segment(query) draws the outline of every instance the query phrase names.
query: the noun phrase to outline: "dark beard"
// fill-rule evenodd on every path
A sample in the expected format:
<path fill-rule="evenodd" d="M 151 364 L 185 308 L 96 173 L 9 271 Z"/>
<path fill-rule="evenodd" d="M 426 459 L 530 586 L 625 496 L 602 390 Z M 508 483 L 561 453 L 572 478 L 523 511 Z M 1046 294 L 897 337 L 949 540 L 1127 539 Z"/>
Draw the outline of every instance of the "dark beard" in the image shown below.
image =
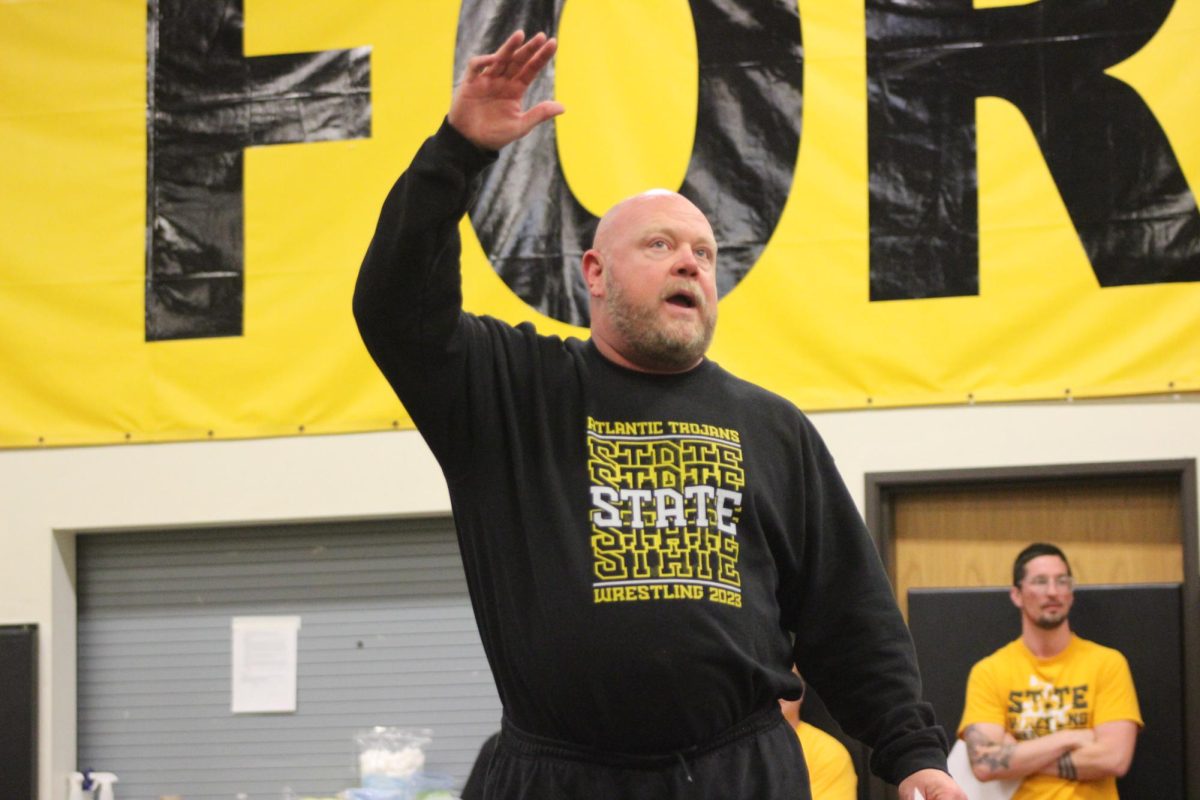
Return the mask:
<path fill-rule="evenodd" d="M 1036 626 L 1044 630 L 1054 630 L 1062 626 L 1066 622 L 1067 618 L 1065 615 L 1056 619 L 1052 619 L 1045 617 L 1040 617 L 1035 620 Z"/>

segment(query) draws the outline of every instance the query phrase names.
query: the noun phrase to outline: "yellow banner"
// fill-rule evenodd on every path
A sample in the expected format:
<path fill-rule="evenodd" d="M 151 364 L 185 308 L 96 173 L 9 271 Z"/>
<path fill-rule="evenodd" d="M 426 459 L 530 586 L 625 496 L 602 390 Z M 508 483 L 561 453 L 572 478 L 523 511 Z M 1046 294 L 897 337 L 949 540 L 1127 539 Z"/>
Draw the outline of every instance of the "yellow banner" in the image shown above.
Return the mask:
<path fill-rule="evenodd" d="M 185 184 L 191 164 L 153 161 L 147 113 L 170 99 L 171 85 L 148 86 L 152 55 L 166 56 L 173 28 L 155 32 L 156 4 L 94 0 L 0 3 L 0 415 L 0 447 L 24 447 L 331 433 L 407 427 L 411 424 L 360 343 L 349 309 L 354 280 L 384 194 L 449 106 L 460 8 L 457 3 L 368 1 L 296 5 L 278 0 L 245 0 L 244 57 L 356 50 L 369 68 L 369 134 L 316 141 L 285 126 L 264 130 L 252 108 L 242 126 L 244 171 L 229 175 L 240 217 L 239 275 L 218 274 L 240 289 L 232 334 L 152 338 L 150 294 L 173 290 L 171 264 L 151 270 L 149 223 L 185 257 L 203 237 L 172 230 L 170 216 L 154 217 L 148 191 L 169 169 Z M 790 190 L 769 240 L 745 277 L 722 299 L 713 359 L 810 410 L 1200 391 L 1200 291 L 1192 227 L 1162 247 L 1184 256 L 1172 278 L 1139 283 L 1127 278 L 1102 286 L 1071 209 L 1089 198 L 1068 199 L 1026 114 L 1007 98 L 980 95 L 969 106 L 977 158 L 977 253 L 964 269 L 976 289 L 872 300 L 873 272 L 886 276 L 871 198 L 880 185 L 871 95 L 894 90 L 878 34 L 889 24 L 842 0 L 803 0 L 797 10 L 803 45 L 803 119 Z M 586 209 L 598 215 L 618 199 L 651 186 L 680 186 L 696 134 L 698 84 L 705 76 L 694 26 L 701 3 L 573 0 L 562 5 L 554 92 L 568 110 L 555 124 L 565 181 Z M 1177 0 L 1148 42 L 1105 72 L 1116 92 L 1157 121 L 1185 186 L 1200 187 L 1199 0 Z M 512 293 L 492 269 L 469 222 L 464 220 L 464 289 L 468 309 L 513 321 L 534 320 L 544 333 L 585 336 L 587 331 L 540 315 Z M 259 58 L 254 86 L 280 83 L 281 62 Z M 1134 209 L 1143 218 L 1195 204 L 1192 193 L 1175 193 L 1176 204 Z M 1100 172 L 1127 154 L 1118 151 L 1089 162 Z M 293 128 L 324 113 L 318 99 Z M 187 287 L 201 302 L 218 289 Z M 977 14 L 1004 4 L 976 2 Z"/>

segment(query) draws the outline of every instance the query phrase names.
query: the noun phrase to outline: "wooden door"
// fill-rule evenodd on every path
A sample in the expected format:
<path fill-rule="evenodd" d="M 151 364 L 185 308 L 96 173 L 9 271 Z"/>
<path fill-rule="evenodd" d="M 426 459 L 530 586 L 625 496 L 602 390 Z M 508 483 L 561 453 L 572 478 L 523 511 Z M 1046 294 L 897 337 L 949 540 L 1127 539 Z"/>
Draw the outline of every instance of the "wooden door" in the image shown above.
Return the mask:
<path fill-rule="evenodd" d="M 891 540 L 893 547 L 893 582 L 904 613 L 909 588 L 1010 586 L 1012 561 L 1024 546 L 1040 540 L 1062 547 L 1080 584 L 1122 584 L 1184 581 L 1179 481 L 1165 476 L 1147 476 L 915 487 L 896 492 L 891 499 Z"/>

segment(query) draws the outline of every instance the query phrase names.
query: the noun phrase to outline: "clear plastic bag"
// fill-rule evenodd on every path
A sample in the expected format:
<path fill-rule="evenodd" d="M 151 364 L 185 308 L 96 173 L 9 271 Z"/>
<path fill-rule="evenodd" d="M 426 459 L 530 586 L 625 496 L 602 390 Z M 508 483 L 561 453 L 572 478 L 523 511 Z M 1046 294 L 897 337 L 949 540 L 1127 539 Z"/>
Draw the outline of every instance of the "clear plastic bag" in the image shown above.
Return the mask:
<path fill-rule="evenodd" d="M 355 738 L 359 754 L 358 759 L 360 786 L 365 789 L 376 790 L 393 794 L 395 800 L 409 800 L 414 797 L 419 785 L 425 762 L 424 748 L 432 741 L 432 731 L 428 729 L 412 729 L 377 726 L 370 730 L 359 733 Z"/>

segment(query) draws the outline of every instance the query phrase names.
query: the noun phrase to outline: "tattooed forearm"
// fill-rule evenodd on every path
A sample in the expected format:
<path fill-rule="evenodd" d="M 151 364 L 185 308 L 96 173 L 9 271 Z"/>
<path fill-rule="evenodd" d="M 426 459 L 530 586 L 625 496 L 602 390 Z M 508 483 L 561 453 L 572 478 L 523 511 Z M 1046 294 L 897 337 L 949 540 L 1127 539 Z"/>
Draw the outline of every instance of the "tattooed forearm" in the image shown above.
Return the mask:
<path fill-rule="evenodd" d="M 1058 760 L 1058 771 L 1059 777 L 1069 780 L 1077 780 L 1077 773 L 1070 751 L 1060 756 Z"/>
<path fill-rule="evenodd" d="M 1011 742 L 995 741 L 989 738 L 974 726 L 968 726 L 963 733 L 963 738 L 967 745 L 968 757 L 973 766 L 985 766 L 989 771 L 1006 770 L 1010 767 L 1015 744 Z"/>

